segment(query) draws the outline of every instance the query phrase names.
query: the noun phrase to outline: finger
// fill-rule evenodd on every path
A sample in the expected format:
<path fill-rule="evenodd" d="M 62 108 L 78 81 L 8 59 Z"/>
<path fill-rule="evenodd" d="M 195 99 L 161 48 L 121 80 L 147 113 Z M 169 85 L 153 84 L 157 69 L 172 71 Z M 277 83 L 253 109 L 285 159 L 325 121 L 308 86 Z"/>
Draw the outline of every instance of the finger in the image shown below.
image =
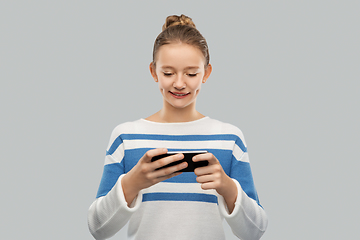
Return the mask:
<path fill-rule="evenodd" d="M 166 176 L 171 175 L 179 171 L 180 171 L 188 166 L 187 162 L 184 162 L 170 167 L 168 167 L 161 169 L 153 171 L 150 176 L 153 178 L 161 178 Z"/>
<path fill-rule="evenodd" d="M 165 148 L 159 148 L 155 149 L 152 149 L 147 151 L 142 158 L 143 161 L 146 162 L 151 162 L 151 159 L 156 156 L 160 155 L 165 154 L 167 153 L 167 149 Z"/>
<path fill-rule="evenodd" d="M 179 175 L 183 173 L 181 172 L 177 172 L 169 175 L 156 178 L 157 183 L 160 182 L 161 182 L 168 179 Z"/>
<path fill-rule="evenodd" d="M 179 154 L 169 155 L 171 156 L 164 157 L 153 162 L 152 165 L 152 169 L 155 170 L 169 164 L 180 160 L 184 158 L 184 155 L 180 153 Z"/>
<path fill-rule="evenodd" d="M 202 167 L 199 167 L 194 170 L 194 173 L 198 176 L 212 174 L 216 173 L 221 172 L 222 168 L 220 164 L 213 164 L 215 165 L 210 165 Z"/>
<path fill-rule="evenodd" d="M 216 183 L 214 182 L 209 182 L 201 184 L 201 187 L 203 190 L 216 189 Z"/>
<path fill-rule="evenodd" d="M 217 158 L 211 153 L 208 152 L 208 153 L 199 154 L 194 156 L 194 157 L 191 159 L 195 162 L 207 160 L 209 163 L 209 165 L 214 164 L 218 162 Z"/>
<path fill-rule="evenodd" d="M 215 179 L 216 178 L 212 175 L 201 175 L 203 176 L 198 176 L 196 179 L 197 182 L 200 183 L 204 183 L 213 182 Z"/>

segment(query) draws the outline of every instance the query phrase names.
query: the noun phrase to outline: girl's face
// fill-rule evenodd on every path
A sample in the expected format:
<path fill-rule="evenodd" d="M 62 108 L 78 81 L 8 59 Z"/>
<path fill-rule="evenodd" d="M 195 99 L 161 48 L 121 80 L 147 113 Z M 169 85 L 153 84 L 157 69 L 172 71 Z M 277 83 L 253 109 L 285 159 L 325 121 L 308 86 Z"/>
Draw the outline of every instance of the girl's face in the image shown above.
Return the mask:
<path fill-rule="evenodd" d="M 201 88 L 201 84 L 205 83 L 210 74 L 212 69 L 210 63 L 206 69 L 204 68 L 205 58 L 199 49 L 188 44 L 178 43 L 171 43 L 160 47 L 157 53 L 156 60 L 156 70 L 151 62 L 150 67 L 150 71 L 155 81 L 158 82 L 159 87 L 164 99 L 164 104 L 167 104 L 175 108 L 185 108 L 191 106 L 195 106 L 196 98 Z"/>

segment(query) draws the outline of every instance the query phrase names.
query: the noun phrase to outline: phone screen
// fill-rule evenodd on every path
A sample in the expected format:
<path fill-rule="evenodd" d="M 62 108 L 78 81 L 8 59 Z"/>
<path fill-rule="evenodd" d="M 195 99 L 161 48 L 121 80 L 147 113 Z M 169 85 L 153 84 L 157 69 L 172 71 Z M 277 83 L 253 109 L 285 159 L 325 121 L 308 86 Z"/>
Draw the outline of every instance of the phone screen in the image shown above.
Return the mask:
<path fill-rule="evenodd" d="M 184 158 L 178 161 L 171 163 L 160 168 L 156 169 L 157 170 L 168 167 L 176 165 L 186 161 L 188 164 L 187 168 L 181 170 L 178 172 L 193 172 L 195 168 L 200 167 L 206 166 L 208 165 L 208 161 L 204 160 L 206 161 L 193 162 L 192 160 L 193 156 L 204 153 L 208 152 L 206 151 L 191 151 L 187 152 L 169 152 L 165 154 L 160 155 L 153 157 L 151 161 L 155 161 L 162 158 L 179 153 L 182 153 L 184 156 Z"/>

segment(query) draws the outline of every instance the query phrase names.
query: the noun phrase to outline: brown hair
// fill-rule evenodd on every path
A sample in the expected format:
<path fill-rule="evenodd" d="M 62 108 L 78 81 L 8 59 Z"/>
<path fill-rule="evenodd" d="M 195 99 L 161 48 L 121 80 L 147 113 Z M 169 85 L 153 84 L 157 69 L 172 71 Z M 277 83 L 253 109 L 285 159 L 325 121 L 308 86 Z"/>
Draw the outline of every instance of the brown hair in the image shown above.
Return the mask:
<path fill-rule="evenodd" d="M 162 27 L 162 31 L 157 37 L 154 44 L 153 53 L 153 64 L 155 68 L 155 61 L 156 55 L 160 47 L 166 44 L 174 43 L 178 42 L 188 44 L 198 48 L 201 51 L 205 58 L 205 69 L 209 63 L 209 52 L 207 43 L 205 39 L 197 29 L 194 23 L 191 18 L 182 14 L 181 16 L 173 15 L 167 17 L 165 23 Z"/>

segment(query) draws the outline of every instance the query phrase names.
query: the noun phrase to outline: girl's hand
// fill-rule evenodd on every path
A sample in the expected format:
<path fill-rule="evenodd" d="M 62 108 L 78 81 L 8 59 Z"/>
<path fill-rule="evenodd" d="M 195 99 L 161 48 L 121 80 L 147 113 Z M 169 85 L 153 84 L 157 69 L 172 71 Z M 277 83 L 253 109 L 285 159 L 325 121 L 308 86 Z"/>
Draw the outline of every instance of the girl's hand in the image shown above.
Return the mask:
<path fill-rule="evenodd" d="M 163 154 L 167 153 L 167 149 L 162 148 L 158 149 L 154 149 L 147 151 L 134 167 L 122 178 L 122 186 L 125 198 L 129 206 L 140 190 L 147 188 L 155 184 L 175 176 L 176 176 L 182 173 L 174 173 L 187 167 L 187 163 L 186 162 L 169 167 L 157 170 L 155 170 L 166 165 L 173 162 L 180 160 L 184 158 L 184 154 L 177 154 L 166 157 L 153 162 L 151 162 L 152 157 Z"/>
<path fill-rule="evenodd" d="M 194 162 L 205 160 L 209 162 L 208 166 L 200 167 L 195 169 L 194 172 L 197 176 L 197 182 L 201 184 L 201 188 L 205 190 L 214 189 L 221 195 L 223 196 L 230 212 L 230 214 L 235 206 L 234 206 L 237 196 L 237 186 L 233 181 L 224 171 L 221 165 L 216 157 L 211 153 L 203 153 L 205 154 L 200 154 L 193 157 Z"/>

